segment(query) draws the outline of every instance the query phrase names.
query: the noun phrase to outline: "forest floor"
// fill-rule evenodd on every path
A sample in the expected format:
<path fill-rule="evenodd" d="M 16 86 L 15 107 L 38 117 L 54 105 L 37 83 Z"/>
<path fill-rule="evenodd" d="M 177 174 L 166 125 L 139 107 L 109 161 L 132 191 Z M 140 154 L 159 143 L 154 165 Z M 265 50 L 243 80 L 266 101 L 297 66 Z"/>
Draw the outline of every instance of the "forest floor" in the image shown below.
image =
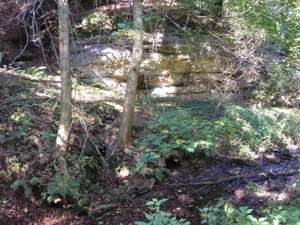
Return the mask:
<path fill-rule="evenodd" d="M 178 217 L 187 219 L 194 225 L 201 224 L 199 209 L 220 198 L 229 199 L 239 205 L 245 205 L 257 207 L 265 204 L 269 201 L 288 201 L 293 195 L 289 183 L 299 174 L 300 164 L 300 149 L 295 148 L 288 151 L 283 151 L 275 149 L 261 156 L 254 161 L 235 158 L 209 158 L 203 157 L 196 159 L 191 158 L 169 164 L 170 175 L 162 182 L 155 182 L 151 179 L 144 179 L 136 175 L 123 178 L 116 175 L 105 175 L 102 170 L 92 172 L 97 174 L 94 181 L 97 185 L 97 189 L 89 196 L 91 200 L 89 209 L 85 211 L 64 204 L 58 205 L 41 204 L 32 194 L 26 197 L 19 191 L 15 191 L 10 187 L 15 180 L 30 176 L 38 170 L 43 162 L 47 163 L 53 148 L 57 127 L 56 122 L 58 118 L 57 109 L 57 101 L 59 82 L 55 77 L 45 77 L 41 79 L 10 71 L 0 70 L 0 100 L 1 104 L 0 121 L 0 224 L 7 225 L 91 225 L 95 224 L 116 225 L 127 225 L 144 218 L 144 213 L 148 210 L 144 203 L 154 198 L 165 198 L 169 200 L 161 207 L 166 211 L 171 212 Z M 80 84 L 78 88 L 80 94 L 78 100 L 83 111 L 75 110 L 77 116 L 84 114 L 91 133 L 96 139 L 103 135 L 103 127 L 116 124 L 120 115 L 119 111 L 122 103 L 121 97 L 112 92 L 97 87 Z M 78 141 L 83 124 L 76 120 L 74 128 L 75 135 L 71 141 L 71 154 L 80 154 L 81 146 Z M 150 115 L 142 111 L 137 111 L 138 122 L 135 128 L 142 129 Z M 136 131 L 136 143 L 140 134 Z M 129 184 L 129 188 L 125 189 L 125 184 Z M 95 113 L 93 118 L 89 113 Z"/>

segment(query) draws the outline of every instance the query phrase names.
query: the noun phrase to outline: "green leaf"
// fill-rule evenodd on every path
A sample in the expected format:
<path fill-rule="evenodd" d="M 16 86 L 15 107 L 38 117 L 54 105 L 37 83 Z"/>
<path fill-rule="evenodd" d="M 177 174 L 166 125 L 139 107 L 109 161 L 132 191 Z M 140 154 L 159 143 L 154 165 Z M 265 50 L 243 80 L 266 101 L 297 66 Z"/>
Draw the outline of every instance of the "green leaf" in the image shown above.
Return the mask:
<path fill-rule="evenodd" d="M 24 187 L 27 183 L 28 185 L 28 180 L 24 179 L 18 179 L 16 180 L 11 184 L 11 188 L 15 191 L 20 187 Z"/>

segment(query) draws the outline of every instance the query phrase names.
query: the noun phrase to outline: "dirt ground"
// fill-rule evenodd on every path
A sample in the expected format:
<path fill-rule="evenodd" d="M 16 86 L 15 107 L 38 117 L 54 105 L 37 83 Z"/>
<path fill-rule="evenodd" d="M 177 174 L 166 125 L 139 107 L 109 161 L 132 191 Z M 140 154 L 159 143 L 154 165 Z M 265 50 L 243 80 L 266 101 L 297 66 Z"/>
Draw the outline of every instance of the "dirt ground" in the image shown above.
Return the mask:
<path fill-rule="evenodd" d="M 40 204 L 36 199 L 26 198 L 21 192 L 12 190 L 11 185 L 15 179 L 19 179 L 32 173 L 43 160 L 49 160 L 49 151 L 51 151 L 51 139 L 43 137 L 43 132 L 49 128 L 56 130 L 53 107 L 55 100 L 43 95 L 49 88 L 57 89 L 59 86 L 58 81 L 39 81 L 15 74 L 1 72 L 0 77 L 0 99 L 1 103 L 0 120 L 0 173 L 11 169 L 8 159 L 15 155 L 21 160 L 22 168 L 20 174 L 10 174 L 0 177 L 0 225 L 94 225 L 98 224 L 113 225 L 128 225 L 144 219 L 144 212 L 150 211 L 144 204 L 154 198 L 165 198 L 169 200 L 162 206 L 163 210 L 170 212 L 179 218 L 184 218 L 190 221 L 192 225 L 199 225 L 201 220 L 199 209 L 213 202 L 221 197 L 229 200 L 239 205 L 252 205 L 256 207 L 264 204 L 267 200 L 282 201 L 287 201 L 292 195 L 288 187 L 289 182 L 299 173 L 300 163 L 300 148 L 289 151 L 274 150 L 254 161 L 242 161 L 238 159 L 226 158 L 212 159 L 201 156 L 186 158 L 180 161 L 168 162 L 169 175 L 163 182 L 159 182 L 137 176 L 121 178 L 116 175 L 104 175 L 102 171 L 95 171 L 97 188 L 91 195 L 91 205 L 89 209 L 84 211 L 66 204 L 58 205 Z M 118 112 L 114 113 L 108 110 L 103 113 L 104 123 L 111 123 L 118 120 Z M 112 99 L 107 100 L 102 91 L 93 89 L 95 101 L 90 104 L 96 104 L 97 101 L 103 102 L 107 101 L 111 103 Z M 31 118 L 29 125 L 25 121 L 20 124 L 14 115 L 19 112 L 24 112 L 30 114 Z M 139 123 L 135 125 L 140 127 L 150 118 L 139 111 L 137 114 Z M 37 137 L 44 147 L 40 147 L 33 137 Z M 19 130 L 24 124 L 30 126 L 24 130 Z M 96 128 L 92 132 L 100 132 L 102 128 Z M 120 100 L 116 98 L 116 104 Z M 251 188 L 254 184 L 256 189 Z"/>

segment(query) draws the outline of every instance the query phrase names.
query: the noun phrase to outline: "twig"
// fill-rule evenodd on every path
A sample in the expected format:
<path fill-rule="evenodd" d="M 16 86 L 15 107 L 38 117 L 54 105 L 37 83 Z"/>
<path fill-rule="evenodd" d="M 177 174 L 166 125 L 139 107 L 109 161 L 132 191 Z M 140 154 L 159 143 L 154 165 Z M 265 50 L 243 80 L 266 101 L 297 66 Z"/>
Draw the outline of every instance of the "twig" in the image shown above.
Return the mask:
<path fill-rule="evenodd" d="M 86 141 L 88 139 L 89 139 L 91 143 L 95 148 L 97 152 L 100 157 L 103 164 L 104 169 L 107 171 L 109 167 L 108 164 L 103 156 L 100 151 L 97 145 L 94 141 L 90 133 L 89 132 L 89 131 L 84 120 L 80 117 L 79 119 L 84 130 L 87 137 Z"/>
<path fill-rule="evenodd" d="M 102 211 L 101 215 L 102 214 L 108 211 L 109 210 L 113 209 L 114 208 L 118 207 L 119 204 L 110 203 L 108 204 L 102 204 L 97 206 L 92 210 L 94 213 L 97 212 Z"/>

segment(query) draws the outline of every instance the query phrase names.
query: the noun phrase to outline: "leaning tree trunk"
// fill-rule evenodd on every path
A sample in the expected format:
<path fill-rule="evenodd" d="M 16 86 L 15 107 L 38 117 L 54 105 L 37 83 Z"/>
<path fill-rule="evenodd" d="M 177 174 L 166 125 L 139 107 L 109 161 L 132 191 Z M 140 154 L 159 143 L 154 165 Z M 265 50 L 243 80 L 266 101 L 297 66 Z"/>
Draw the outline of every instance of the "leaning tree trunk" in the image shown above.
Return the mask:
<path fill-rule="evenodd" d="M 142 0 L 133 0 L 133 13 L 135 30 L 134 37 L 134 43 L 132 55 L 132 60 L 129 73 L 128 72 L 128 77 L 125 97 L 124 102 L 123 113 L 120 130 L 120 146 L 123 147 L 131 143 L 132 131 L 132 126 L 134 110 L 138 81 L 140 64 L 142 60 L 143 54 L 143 7 Z"/>
<path fill-rule="evenodd" d="M 56 159 L 61 170 L 66 168 L 65 154 L 67 150 L 71 126 L 71 99 L 72 85 L 70 69 L 69 44 L 69 13 L 68 0 L 58 0 L 59 26 L 59 42 L 60 58 L 61 80 L 61 112 L 58 132 L 56 142 L 56 151 L 54 155 L 55 161 Z"/>

